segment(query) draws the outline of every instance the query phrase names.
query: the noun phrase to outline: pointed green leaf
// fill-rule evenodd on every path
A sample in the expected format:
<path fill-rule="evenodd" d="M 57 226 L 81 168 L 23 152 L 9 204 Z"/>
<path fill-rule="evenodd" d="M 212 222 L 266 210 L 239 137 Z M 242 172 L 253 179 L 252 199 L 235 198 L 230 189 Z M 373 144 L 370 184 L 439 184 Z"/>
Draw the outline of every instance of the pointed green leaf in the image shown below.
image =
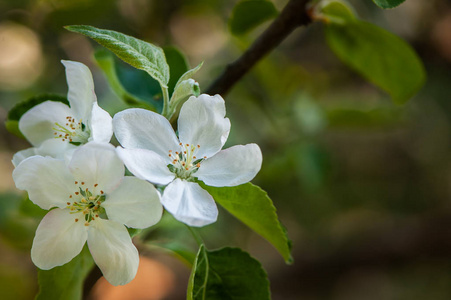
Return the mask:
<path fill-rule="evenodd" d="M 25 138 L 20 131 L 18 127 L 18 122 L 23 114 L 24 114 L 30 109 L 37 105 L 46 101 L 52 101 L 61 102 L 67 105 L 69 105 L 67 98 L 63 96 L 52 94 L 42 94 L 30 98 L 25 101 L 19 103 L 14 106 L 8 113 L 7 120 L 5 124 L 6 129 L 10 132 L 21 138 Z"/>
<path fill-rule="evenodd" d="M 378 6 L 384 9 L 393 8 L 401 4 L 406 0 L 373 0 L 374 3 Z"/>
<path fill-rule="evenodd" d="M 40 290 L 35 300 L 46 300 L 50 299 L 55 300 L 82 300 L 83 285 L 86 278 L 94 264 L 90 253 L 87 246 L 85 246 L 80 254 L 66 264 L 49 270 L 38 270 L 38 278 Z"/>
<path fill-rule="evenodd" d="M 233 35 L 241 35 L 246 33 L 264 22 L 277 16 L 278 12 L 274 5 L 271 1 L 263 0 L 246 0 L 238 3 L 233 9 L 232 14 L 229 20 L 229 26 L 230 30 Z"/>
<path fill-rule="evenodd" d="M 252 300 L 261 300 L 270 299 L 269 283 L 266 273 L 259 262 L 253 258 L 246 252 L 238 248 L 224 248 L 213 251 L 207 251 L 203 245 L 201 245 L 189 280 L 187 300 L 228 300 L 241 299 Z"/>
<path fill-rule="evenodd" d="M 426 76 L 423 64 L 411 46 L 400 38 L 381 28 L 366 22 L 356 20 L 341 25 L 332 23 L 328 24 L 325 29 L 326 38 L 330 47 L 343 62 L 359 73 L 369 81 L 389 93 L 394 101 L 400 104 L 404 103 L 412 97 L 424 84 Z"/>
<path fill-rule="evenodd" d="M 117 55 L 120 59 L 136 68 L 146 71 L 151 76 L 159 82 L 161 86 L 166 88 L 169 81 L 169 67 L 166 61 L 163 50 L 159 47 L 138 39 L 115 31 L 100 29 L 91 26 L 83 25 L 74 25 L 65 27 L 67 30 L 79 33 L 89 37 L 93 39 L 97 42 Z"/>
<path fill-rule="evenodd" d="M 209 192 L 218 203 L 233 215 L 253 230 L 271 243 L 279 252 L 288 264 L 292 262 L 291 251 L 291 243 L 288 238 L 285 230 L 278 220 L 275 207 L 265 191 L 264 192 L 261 188 L 250 183 L 232 187 L 212 187 L 201 183 L 202 187 Z"/>
<path fill-rule="evenodd" d="M 196 74 L 198 70 L 203 66 L 203 62 L 202 61 L 199 65 L 194 68 L 187 71 L 179 78 L 175 86 L 176 89 L 178 87 L 176 86 L 180 84 L 184 81 L 189 79 Z"/>

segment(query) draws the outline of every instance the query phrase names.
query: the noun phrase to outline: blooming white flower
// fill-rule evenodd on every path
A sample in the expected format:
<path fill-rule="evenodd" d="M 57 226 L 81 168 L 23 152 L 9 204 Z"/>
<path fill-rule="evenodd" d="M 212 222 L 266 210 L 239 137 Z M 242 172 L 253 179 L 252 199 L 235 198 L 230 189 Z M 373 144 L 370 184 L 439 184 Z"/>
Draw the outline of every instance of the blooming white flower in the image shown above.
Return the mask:
<path fill-rule="evenodd" d="M 31 257 L 35 265 L 45 270 L 67 263 L 80 253 L 86 241 L 94 260 L 107 280 L 114 285 L 123 285 L 132 280 L 136 274 L 139 261 L 138 253 L 125 226 L 136 228 L 146 228 L 158 222 L 162 214 L 162 207 L 159 194 L 152 184 L 131 176 L 124 177 L 125 168 L 112 145 L 91 142 L 76 149 L 70 161 L 40 156 L 29 157 L 17 166 L 12 175 L 17 187 L 28 192 L 30 200 L 44 209 L 51 209 L 38 226 L 31 251 Z"/>
<path fill-rule="evenodd" d="M 228 137 L 230 129 L 230 121 L 225 116 L 225 102 L 219 95 L 211 96 L 203 94 L 198 97 L 190 97 L 184 104 L 181 109 L 178 121 L 178 130 L 179 136 L 177 137 L 167 119 L 156 113 L 142 109 L 127 109 L 115 115 L 113 119 L 113 126 L 116 137 L 124 148 L 117 147 L 117 152 L 127 167 L 136 177 L 147 180 L 155 184 L 168 185 L 165 189 L 162 198 L 163 206 L 177 219 L 191 226 L 203 226 L 216 221 L 218 212 L 216 205 L 211 195 L 199 186 L 196 180 L 201 180 L 207 185 L 219 187 L 240 185 L 253 179 L 261 167 L 262 155 L 258 145 L 252 144 L 234 146 L 225 150 L 221 150 Z"/>
<path fill-rule="evenodd" d="M 68 98 L 70 107 L 61 102 L 47 101 L 35 106 L 24 114 L 19 121 L 19 129 L 28 140 L 34 147 L 20 151 L 13 156 L 13 163 L 16 167 L 23 159 L 33 155 L 46 155 L 57 158 L 63 158 L 65 154 L 70 153 L 80 144 L 84 144 L 90 141 L 103 142 L 108 143 L 112 136 L 112 118 L 107 112 L 98 106 L 94 88 L 93 78 L 88 67 L 81 63 L 70 61 L 62 61 L 65 67 L 68 86 L 69 87 Z"/>

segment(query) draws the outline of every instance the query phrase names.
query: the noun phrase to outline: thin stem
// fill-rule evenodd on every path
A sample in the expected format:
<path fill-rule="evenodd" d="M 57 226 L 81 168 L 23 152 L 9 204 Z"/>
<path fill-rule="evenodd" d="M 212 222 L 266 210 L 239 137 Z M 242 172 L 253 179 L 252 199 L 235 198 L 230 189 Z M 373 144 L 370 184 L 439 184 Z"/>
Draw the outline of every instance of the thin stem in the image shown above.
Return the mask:
<path fill-rule="evenodd" d="M 199 246 L 202 246 L 200 245 L 204 244 L 204 242 L 202 238 L 193 228 L 188 225 L 185 224 L 186 226 L 189 230 L 193 236 Z"/>
<path fill-rule="evenodd" d="M 161 86 L 162 91 L 163 95 L 163 99 L 164 101 L 163 106 L 162 115 L 168 119 L 170 119 L 169 112 L 169 95 L 168 88 L 166 87 Z"/>

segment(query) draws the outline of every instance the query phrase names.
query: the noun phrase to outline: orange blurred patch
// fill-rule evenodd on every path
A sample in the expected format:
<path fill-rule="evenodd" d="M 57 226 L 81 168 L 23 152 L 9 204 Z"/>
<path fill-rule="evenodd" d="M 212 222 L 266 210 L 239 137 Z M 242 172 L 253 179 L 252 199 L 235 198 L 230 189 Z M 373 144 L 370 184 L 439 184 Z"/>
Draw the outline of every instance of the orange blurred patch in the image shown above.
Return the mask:
<path fill-rule="evenodd" d="M 140 261 L 138 271 L 136 276 L 129 284 L 122 286 L 114 286 L 107 282 L 103 277 L 98 280 L 92 291 L 93 299 L 98 300 L 155 300 L 164 299 L 171 291 L 174 287 L 175 277 L 171 270 L 160 262 L 144 257 L 140 256 Z"/>

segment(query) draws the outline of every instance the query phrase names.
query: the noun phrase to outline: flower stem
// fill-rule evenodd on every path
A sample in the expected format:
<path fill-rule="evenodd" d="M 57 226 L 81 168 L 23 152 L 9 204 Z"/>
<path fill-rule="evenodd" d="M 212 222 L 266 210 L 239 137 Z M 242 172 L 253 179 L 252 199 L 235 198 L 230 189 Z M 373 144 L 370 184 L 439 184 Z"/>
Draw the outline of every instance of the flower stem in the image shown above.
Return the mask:
<path fill-rule="evenodd" d="M 205 243 L 204 242 L 202 238 L 198 232 L 197 232 L 191 227 L 185 224 L 193 236 L 199 246 L 200 246 Z"/>
<path fill-rule="evenodd" d="M 163 97 L 164 102 L 163 105 L 162 115 L 168 119 L 170 119 L 171 116 L 169 114 L 169 94 L 168 89 L 169 88 L 161 86 Z"/>

